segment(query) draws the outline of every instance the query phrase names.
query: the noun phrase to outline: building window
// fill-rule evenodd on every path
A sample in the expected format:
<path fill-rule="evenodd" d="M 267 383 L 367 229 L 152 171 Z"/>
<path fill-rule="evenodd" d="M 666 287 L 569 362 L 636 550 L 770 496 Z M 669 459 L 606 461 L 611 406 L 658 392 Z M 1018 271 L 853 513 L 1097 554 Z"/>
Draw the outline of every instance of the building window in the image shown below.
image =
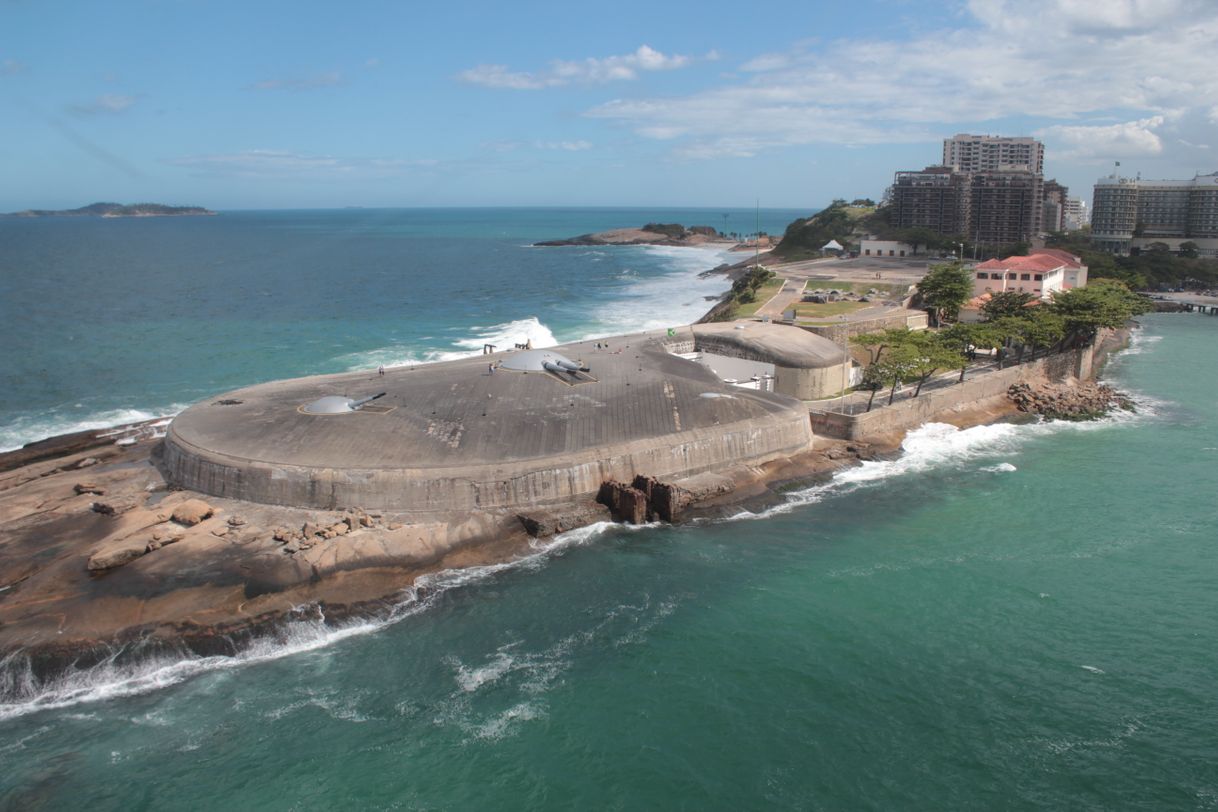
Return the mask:
<path fill-rule="evenodd" d="M 1031 275 L 1027 273 L 1023 273 L 1020 277 L 1021 282 L 1022 281 L 1028 281 L 1031 279 Z"/>
<path fill-rule="evenodd" d="M 1017 275 L 1015 272 L 1008 272 L 1007 277 L 1007 279 L 1013 281 L 1016 279 Z"/>
<path fill-rule="evenodd" d="M 1043 274 L 1035 274 L 1034 276 L 1034 280 L 1037 281 L 1042 281 L 1043 279 Z"/>
<path fill-rule="evenodd" d="M 977 279 L 988 279 L 988 274 L 984 272 L 978 272 L 976 276 Z"/>

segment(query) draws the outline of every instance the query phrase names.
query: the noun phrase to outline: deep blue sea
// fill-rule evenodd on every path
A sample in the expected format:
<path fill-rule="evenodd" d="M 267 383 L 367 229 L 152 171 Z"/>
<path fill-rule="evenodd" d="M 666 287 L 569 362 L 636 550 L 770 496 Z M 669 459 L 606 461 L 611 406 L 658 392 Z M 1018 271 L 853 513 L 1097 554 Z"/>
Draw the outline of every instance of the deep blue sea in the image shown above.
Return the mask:
<path fill-rule="evenodd" d="M 590 527 L 559 537 L 521 563 L 437 575 L 423 596 L 407 590 L 393 612 L 339 630 L 304 623 L 238 657 L 167 661 L 126 669 L 94 668 L 53 685 L 21 684 L 20 669 L 0 668 L 10 702 L 0 705 L 0 809 L 877 809 L 1218 809 L 1218 419 L 1218 318 L 1184 314 L 1149 316 L 1104 377 L 1136 397 L 1140 411 L 1092 423 L 1002 424 L 963 430 L 933 423 L 911 433 L 899 458 L 848 469 L 826 483 L 789 491 L 770 509 L 677 527 Z M 508 236 L 385 236 L 364 218 L 411 217 L 411 212 L 237 214 L 234 220 L 33 224 L 60 238 L 21 252 L 23 297 L 35 286 L 54 301 L 11 302 L 14 251 L 3 248 L 5 347 L 22 331 L 9 323 L 16 314 L 47 340 L 77 335 L 73 348 L 25 339 L 23 354 L 5 353 L 5 379 L 57 408 L 158 410 L 250 380 L 457 353 L 485 335 L 543 329 L 557 339 L 672 320 L 703 295 L 696 273 L 707 260 L 643 250 L 525 249 L 532 239 L 655 220 L 651 213 L 493 213 L 431 213 L 457 232 L 509 230 Z M 219 247 L 190 229 L 244 233 L 243 247 Z M 96 401 L 41 369 L 87 377 Z M 25 421 L 39 419 L 17 399 L 4 404 Z M 89 264 L 107 268 L 93 279 L 72 277 Z M 364 260 L 342 266 L 344 241 Z M 161 235 L 142 251 L 132 233 Z"/>

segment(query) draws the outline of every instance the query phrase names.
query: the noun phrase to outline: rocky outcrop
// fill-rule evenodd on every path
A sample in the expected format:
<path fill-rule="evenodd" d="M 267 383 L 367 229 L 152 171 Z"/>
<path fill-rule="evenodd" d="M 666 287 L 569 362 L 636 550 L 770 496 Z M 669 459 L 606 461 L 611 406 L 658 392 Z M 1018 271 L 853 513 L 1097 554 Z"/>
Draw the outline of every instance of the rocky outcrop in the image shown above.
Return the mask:
<path fill-rule="evenodd" d="M 608 481 L 602 484 L 596 501 L 606 506 L 617 521 L 635 524 L 658 520 L 669 522 L 678 521 L 683 511 L 693 500 L 692 493 L 678 486 L 662 482 L 652 477 L 637 475 L 630 484 L 614 481 Z"/>
<path fill-rule="evenodd" d="M 198 499 L 188 499 L 177 506 L 172 513 L 172 520 L 185 526 L 193 526 L 203 521 L 213 515 L 214 509 L 208 503 Z"/>
<path fill-rule="evenodd" d="M 1130 399 L 1109 386 L 1093 383 L 1082 383 L 1074 385 L 1016 383 L 1008 388 L 1007 395 L 1020 411 L 1055 419 L 1074 420 L 1089 420 L 1101 417 L 1116 409 L 1135 411 L 1135 406 Z"/>
<path fill-rule="evenodd" d="M 596 502 L 588 501 L 560 508 L 539 509 L 517 514 L 517 517 L 525 531 L 534 538 L 547 538 L 554 535 L 601 521 L 609 521 L 610 513 L 606 506 Z"/>
<path fill-rule="evenodd" d="M 602 232 L 586 234 L 571 238 L 537 242 L 535 246 L 585 246 L 640 245 L 688 246 L 699 245 L 718 239 L 718 232 L 711 226 L 694 226 L 687 228 L 674 224 L 648 224 L 641 228 L 629 229 L 618 229 Z"/>

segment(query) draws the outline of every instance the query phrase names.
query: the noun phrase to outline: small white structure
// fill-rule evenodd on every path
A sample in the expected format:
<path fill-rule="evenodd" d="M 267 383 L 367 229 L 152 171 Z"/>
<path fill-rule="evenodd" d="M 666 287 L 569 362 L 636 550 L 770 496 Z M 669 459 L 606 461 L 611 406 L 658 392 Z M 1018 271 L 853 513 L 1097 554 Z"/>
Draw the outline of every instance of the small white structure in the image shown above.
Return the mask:
<path fill-rule="evenodd" d="M 868 239 L 863 239 L 860 244 L 860 256 L 871 257 L 903 257 L 916 255 L 914 249 L 911 245 L 899 241 Z"/>
<path fill-rule="evenodd" d="M 836 253 L 840 254 L 844 249 L 842 245 L 834 239 L 832 239 L 823 245 L 821 249 L 822 253 Z"/>

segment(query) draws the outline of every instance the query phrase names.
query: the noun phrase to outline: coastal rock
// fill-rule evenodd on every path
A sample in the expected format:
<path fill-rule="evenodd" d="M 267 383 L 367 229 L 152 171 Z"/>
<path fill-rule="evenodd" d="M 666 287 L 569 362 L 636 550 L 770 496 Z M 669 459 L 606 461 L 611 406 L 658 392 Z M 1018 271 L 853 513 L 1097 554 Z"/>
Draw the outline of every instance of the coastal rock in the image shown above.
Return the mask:
<path fill-rule="evenodd" d="M 678 521 L 683 510 L 690 502 L 690 495 L 681 488 L 650 477 L 639 475 L 632 481 L 632 487 L 646 494 L 649 518 L 656 518 L 668 522 Z"/>
<path fill-rule="evenodd" d="M 112 500 L 105 502 L 96 501 L 91 504 L 91 511 L 108 516 L 116 516 L 131 510 L 136 506 L 136 501 L 132 499 L 121 499 L 119 500 Z"/>
<path fill-rule="evenodd" d="M 78 483 L 73 486 L 74 491 L 77 495 L 88 494 L 101 496 L 105 495 L 105 489 L 91 482 L 85 483 Z"/>
<path fill-rule="evenodd" d="M 121 566 L 146 554 L 148 550 L 148 540 L 141 538 L 129 538 L 106 545 L 92 554 L 88 560 L 87 565 L 88 571 L 97 572 L 115 568 Z"/>
<path fill-rule="evenodd" d="M 1134 404 L 1127 396 L 1103 384 L 1086 383 L 1073 386 L 1065 385 L 1016 383 L 1008 388 L 1007 395 L 1020 411 L 1054 419 L 1073 420 L 1092 420 L 1103 416 L 1115 409 L 1134 411 Z"/>
<path fill-rule="evenodd" d="M 568 508 L 536 510 L 518 514 L 517 517 L 527 533 L 535 538 L 545 538 L 599 521 L 606 521 L 610 519 L 610 513 L 605 505 L 590 501 L 586 501 Z"/>
<path fill-rule="evenodd" d="M 177 506 L 172 513 L 172 520 L 184 525 L 193 526 L 208 518 L 214 514 L 214 508 L 202 500 L 196 499 L 189 499 Z"/>
<path fill-rule="evenodd" d="M 597 501 L 607 507 L 616 521 L 634 524 L 645 524 L 648 520 L 648 507 L 646 494 L 630 485 L 614 481 L 608 481 L 603 483 L 598 494 Z"/>

